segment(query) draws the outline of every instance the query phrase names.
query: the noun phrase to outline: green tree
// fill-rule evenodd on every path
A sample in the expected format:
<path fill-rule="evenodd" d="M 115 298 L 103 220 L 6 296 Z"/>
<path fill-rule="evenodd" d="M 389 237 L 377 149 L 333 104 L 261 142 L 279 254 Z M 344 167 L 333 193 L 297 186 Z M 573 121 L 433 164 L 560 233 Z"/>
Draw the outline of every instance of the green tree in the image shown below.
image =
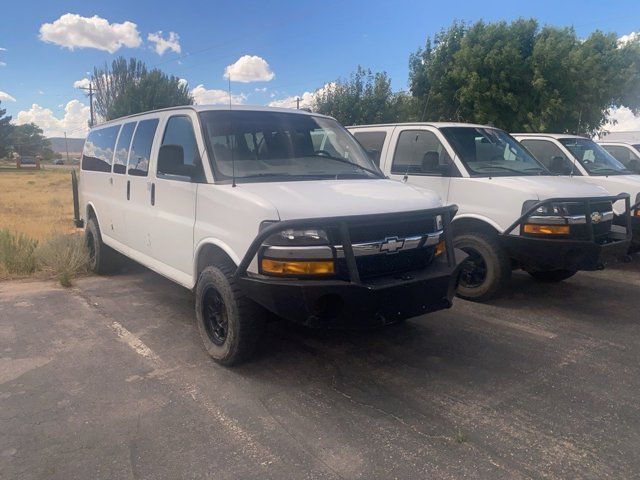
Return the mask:
<path fill-rule="evenodd" d="M 6 109 L 1 109 L 1 100 L 0 103 L 0 158 L 3 158 L 7 156 L 9 152 L 9 143 L 11 134 L 12 126 L 10 122 L 12 117 L 10 116 L 6 116 Z"/>
<path fill-rule="evenodd" d="M 600 130 L 608 119 L 609 108 L 616 106 L 627 106 L 635 112 L 640 112 L 640 47 L 637 42 L 619 46 L 615 35 L 596 31 L 584 40 L 579 39 L 572 28 L 539 27 L 536 21 L 520 19 L 510 23 L 503 22 L 491 23 L 478 22 L 470 26 L 458 22 L 435 36 L 433 45 L 429 38 L 425 47 L 410 56 L 410 87 L 422 119 L 428 120 L 453 120 L 495 125 L 509 131 L 550 131 L 592 134 Z"/>
<path fill-rule="evenodd" d="M 101 68 L 94 68 L 93 83 L 95 91 L 95 106 L 96 112 L 103 120 L 109 120 L 123 116 L 166 107 L 186 105 L 193 103 L 193 99 L 186 84 L 173 75 L 169 76 L 158 69 L 148 70 L 143 61 L 132 58 L 127 61 L 124 57 L 119 57 L 112 62 L 111 67 L 106 64 Z"/>
<path fill-rule="evenodd" d="M 359 66 L 356 71 L 346 80 L 340 79 L 319 90 L 316 94 L 314 109 L 320 113 L 332 116 L 345 125 L 350 125 L 371 123 L 396 122 L 400 120 L 408 106 L 408 96 L 402 93 L 394 93 L 391 88 L 391 81 L 386 72 L 373 73 Z"/>
<path fill-rule="evenodd" d="M 52 153 L 49 140 L 44 137 L 42 129 L 33 123 L 13 126 L 12 129 L 9 143 L 12 149 L 21 156 L 30 156 L 41 155 L 46 158 L 52 157 Z"/>

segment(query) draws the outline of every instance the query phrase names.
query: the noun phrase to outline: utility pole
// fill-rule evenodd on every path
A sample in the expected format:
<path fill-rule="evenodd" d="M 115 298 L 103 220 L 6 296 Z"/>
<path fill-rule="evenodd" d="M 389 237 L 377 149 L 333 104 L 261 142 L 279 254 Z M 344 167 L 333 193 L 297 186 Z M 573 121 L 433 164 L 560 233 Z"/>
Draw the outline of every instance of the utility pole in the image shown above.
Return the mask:
<path fill-rule="evenodd" d="M 296 99 L 297 109 L 301 108 L 300 107 L 300 99 L 298 96 Z"/>
<path fill-rule="evenodd" d="M 69 164 L 69 155 L 68 148 L 67 135 L 66 131 L 64 132 L 65 142 L 66 154 L 67 164 Z"/>
<path fill-rule="evenodd" d="M 93 127 L 95 123 L 94 114 L 93 96 L 94 94 L 92 82 L 89 82 L 89 86 L 87 87 L 76 87 L 82 90 L 88 91 L 88 95 L 90 103 L 90 122 L 89 127 Z"/>

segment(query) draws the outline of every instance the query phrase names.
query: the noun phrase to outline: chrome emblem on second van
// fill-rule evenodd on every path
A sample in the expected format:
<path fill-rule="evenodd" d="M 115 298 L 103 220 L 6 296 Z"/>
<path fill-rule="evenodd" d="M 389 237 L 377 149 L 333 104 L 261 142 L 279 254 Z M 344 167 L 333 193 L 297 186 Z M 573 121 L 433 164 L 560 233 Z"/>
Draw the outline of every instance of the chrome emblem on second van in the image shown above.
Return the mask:
<path fill-rule="evenodd" d="M 391 253 L 395 253 L 399 250 L 403 248 L 405 239 L 399 239 L 396 237 L 387 237 L 380 245 L 380 252 L 385 252 L 389 254 Z"/>
<path fill-rule="evenodd" d="M 591 222 L 595 224 L 599 223 L 602 219 L 602 215 L 600 212 L 596 211 L 591 213 Z"/>

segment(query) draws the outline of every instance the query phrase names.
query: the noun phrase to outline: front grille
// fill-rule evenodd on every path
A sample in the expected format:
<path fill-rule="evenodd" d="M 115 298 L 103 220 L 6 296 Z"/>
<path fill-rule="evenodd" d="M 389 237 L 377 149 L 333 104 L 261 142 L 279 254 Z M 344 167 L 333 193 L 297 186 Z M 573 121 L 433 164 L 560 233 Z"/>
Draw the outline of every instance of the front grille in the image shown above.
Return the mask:
<path fill-rule="evenodd" d="M 371 255 L 362 257 L 356 257 L 356 263 L 360 277 L 364 279 L 380 276 L 399 274 L 405 272 L 424 268 L 430 264 L 434 257 L 435 251 L 435 247 L 423 247 L 412 250 L 390 254 Z M 345 259 L 338 259 L 336 262 L 337 275 L 341 278 L 348 279 L 348 271 Z"/>

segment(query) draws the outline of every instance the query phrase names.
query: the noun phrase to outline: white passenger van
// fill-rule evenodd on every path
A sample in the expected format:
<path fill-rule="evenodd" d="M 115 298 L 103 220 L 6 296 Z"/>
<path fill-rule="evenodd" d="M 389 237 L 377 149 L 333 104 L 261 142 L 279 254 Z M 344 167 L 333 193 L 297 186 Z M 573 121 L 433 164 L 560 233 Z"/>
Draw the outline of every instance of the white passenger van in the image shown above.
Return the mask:
<path fill-rule="evenodd" d="M 592 140 L 584 137 L 566 134 L 528 134 L 513 134 L 513 136 L 553 173 L 559 175 L 574 176 L 586 182 L 604 187 L 612 194 L 627 193 L 631 196 L 631 219 L 633 232 L 632 251 L 640 248 L 640 177 L 637 173 L 617 160 L 604 148 Z M 617 202 L 614 206 L 615 217 L 613 222 L 618 225 L 624 225 L 627 221 L 624 202 Z"/>
<path fill-rule="evenodd" d="M 310 325 L 342 325 L 349 321 L 389 323 L 451 306 L 460 266 L 466 255 L 452 247 L 449 225 L 457 207 L 445 207 L 435 192 L 387 180 L 351 135 L 332 118 L 288 109 L 235 107 L 231 110 L 208 106 L 163 109 L 107 122 L 91 129 L 85 144 L 79 181 L 78 224 L 84 223 L 93 271 L 102 273 L 111 269 L 116 251 L 196 292 L 196 315 L 201 337 L 210 356 L 224 364 L 232 364 L 249 356 L 257 340 L 267 311 Z"/>
<path fill-rule="evenodd" d="M 640 142 L 636 143 L 617 142 L 609 141 L 599 141 L 598 144 L 602 146 L 605 150 L 628 169 L 636 174 L 640 174 Z"/>
<path fill-rule="evenodd" d="M 553 282 L 568 278 L 580 270 L 601 269 L 606 258 L 624 255 L 629 246 L 630 230 L 628 225 L 624 228 L 612 227 L 612 201 L 630 202 L 628 195 L 611 196 L 604 188 L 568 178 L 554 177 L 518 143 L 504 131 L 487 126 L 456 123 L 415 123 L 348 127 L 388 177 L 436 191 L 447 204 L 458 204 L 459 210 L 453 222 L 454 245 L 469 254 L 461 273 L 458 295 L 469 300 L 484 301 L 496 295 L 509 279 L 513 268 L 522 268 L 537 280 Z"/>

